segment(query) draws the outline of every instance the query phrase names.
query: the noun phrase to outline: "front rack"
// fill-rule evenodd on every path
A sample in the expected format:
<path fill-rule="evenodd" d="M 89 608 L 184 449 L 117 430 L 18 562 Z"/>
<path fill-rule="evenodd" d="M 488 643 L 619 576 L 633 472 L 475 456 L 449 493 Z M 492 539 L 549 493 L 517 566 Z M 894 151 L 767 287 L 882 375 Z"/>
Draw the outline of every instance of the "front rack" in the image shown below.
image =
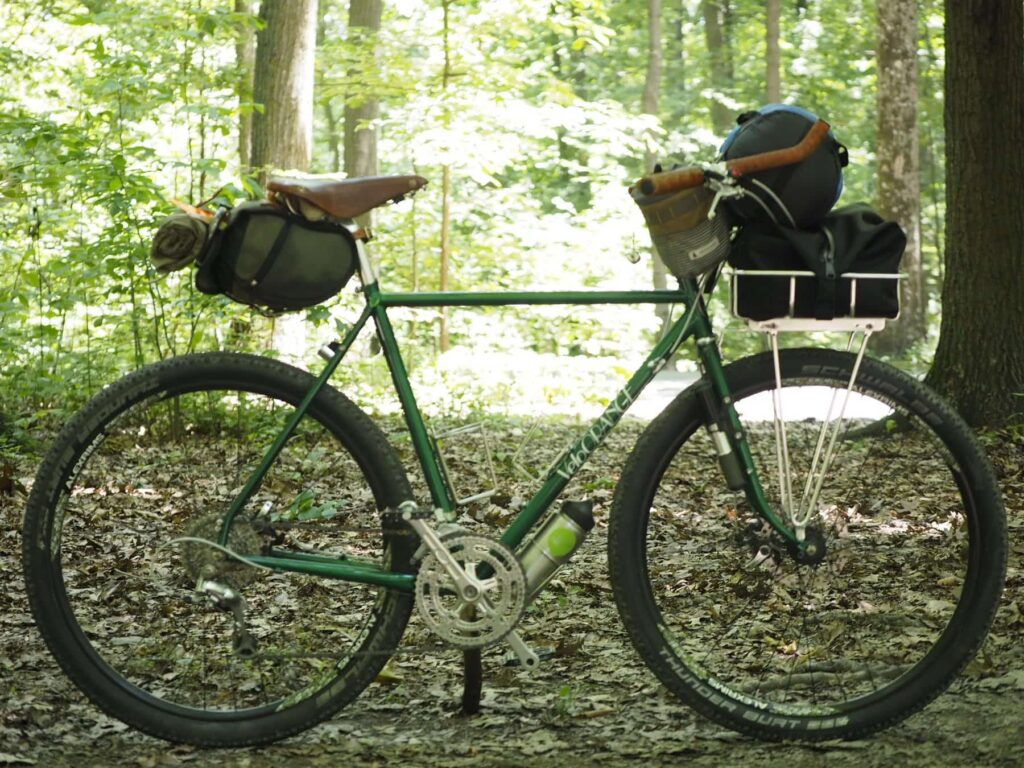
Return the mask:
<path fill-rule="evenodd" d="M 836 453 L 839 439 L 846 421 L 846 413 L 870 336 L 883 329 L 890 316 L 859 316 L 858 295 L 858 281 L 901 280 L 906 275 L 889 273 L 845 273 L 838 278 L 848 282 L 849 304 L 845 304 L 847 284 L 843 284 L 836 294 L 842 297 L 843 305 L 835 308 L 846 317 L 827 319 L 798 316 L 798 280 L 811 280 L 815 283 L 802 285 L 801 312 L 813 298 L 817 277 L 811 270 L 754 270 L 732 269 L 732 315 L 746 322 L 747 330 L 765 333 L 774 369 L 774 386 L 771 391 L 776 453 L 775 460 L 778 473 L 780 509 L 793 527 L 797 541 L 803 541 L 818 511 L 818 502 L 823 484 Z M 783 411 L 781 358 L 779 333 L 789 331 L 812 332 L 837 332 L 849 334 L 846 352 L 855 352 L 845 392 L 834 392 L 819 430 L 812 462 L 800 487 L 794 488 L 794 473 L 789 454 L 787 421 Z M 788 307 L 785 315 L 763 319 L 746 318 L 740 311 L 740 288 L 750 289 L 757 278 L 774 278 L 774 282 L 761 287 L 769 293 L 761 308 Z M 898 317 L 898 281 L 896 287 L 896 317 Z M 891 295 L 881 299 L 891 304 Z M 855 350 L 858 332 L 860 338 Z"/>
<path fill-rule="evenodd" d="M 842 273 L 838 278 L 850 282 L 850 300 L 847 316 L 828 319 L 796 316 L 797 282 L 801 279 L 816 279 L 816 274 L 809 270 L 755 270 L 733 269 L 731 279 L 732 294 L 731 309 L 734 316 L 745 321 L 748 330 L 762 332 L 785 331 L 818 332 L 862 332 L 871 333 L 883 330 L 887 321 L 897 317 L 858 316 L 858 280 L 901 280 L 907 278 L 905 273 Z M 739 310 L 741 283 L 743 278 L 789 278 L 788 289 L 788 312 L 782 316 L 764 319 L 754 319 L 743 315 Z"/>

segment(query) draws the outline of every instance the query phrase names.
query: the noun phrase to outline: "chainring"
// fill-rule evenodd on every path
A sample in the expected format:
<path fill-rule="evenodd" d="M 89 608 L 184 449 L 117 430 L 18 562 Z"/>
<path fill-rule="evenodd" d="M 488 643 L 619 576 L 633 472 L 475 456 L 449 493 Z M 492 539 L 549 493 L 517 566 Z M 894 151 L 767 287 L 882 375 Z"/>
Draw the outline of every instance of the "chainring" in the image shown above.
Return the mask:
<path fill-rule="evenodd" d="M 468 575 L 481 583 L 481 598 L 472 602 L 464 601 L 444 566 L 433 553 L 427 553 L 422 560 L 416 582 L 416 606 L 423 620 L 433 632 L 455 647 L 466 649 L 482 648 L 500 641 L 519 623 L 526 606 L 526 579 L 524 570 L 512 550 L 499 541 L 487 537 L 461 533 L 442 537 L 442 542 L 448 551 Z"/>
<path fill-rule="evenodd" d="M 182 542 L 182 559 L 189 578 L 194 582 L 201 577 L 223 583 L 237 590 L 254 582 L 261 574 L 260 570 L 231 557 L 213 545 L 217 542 L 223 519 L 219 513 L 209 513 L 194 520 L 185 530 L 184 536 L 210 542 L 188 541 Z M 260 554 L 264 542 L 246 519 L 236 519 L 229 532 L 227 548 L 243 556 Z"/>

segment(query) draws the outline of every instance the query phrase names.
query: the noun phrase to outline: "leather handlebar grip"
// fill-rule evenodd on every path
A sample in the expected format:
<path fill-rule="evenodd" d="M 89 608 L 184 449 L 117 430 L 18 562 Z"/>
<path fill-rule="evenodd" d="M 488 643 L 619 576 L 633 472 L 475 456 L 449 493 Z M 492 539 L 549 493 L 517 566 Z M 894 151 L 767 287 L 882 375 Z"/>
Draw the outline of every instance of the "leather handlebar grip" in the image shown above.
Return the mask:
<path fill-rule="evenodd" d="M 648 196 L 665 194 L 699 186 L 704 182 L 705 176 L 703 169 L 696 167 L 687 167 L 650 175 L 640 179 L 637 186 L 642 194 Z"/>
<path fill-rule="evenodd" d="M 726 164 L 732 175 L 737 176 L 780 167 L 802 161 L 814 152 L 828 133 L 830 125 L 822 120 L 818 120 L 799 143 L 791 147 L 731 160 Z"/>
<path fill-rule="evenodd" d="M 830 125 L 822 120 L 818 120 L 799 143 L 790 147 L 727 161 L 726 165 L 732 176 L 737 176 L 767 170 L 792 164 L 804 160 L 816 150 L 830 130 Z M 671 193 L 698 186 L 704 182 L 705 174 L 701 167 L 688 167 L 649 175 L 639 180 L 637 186 L 643 195 L 650 196 Z"/>

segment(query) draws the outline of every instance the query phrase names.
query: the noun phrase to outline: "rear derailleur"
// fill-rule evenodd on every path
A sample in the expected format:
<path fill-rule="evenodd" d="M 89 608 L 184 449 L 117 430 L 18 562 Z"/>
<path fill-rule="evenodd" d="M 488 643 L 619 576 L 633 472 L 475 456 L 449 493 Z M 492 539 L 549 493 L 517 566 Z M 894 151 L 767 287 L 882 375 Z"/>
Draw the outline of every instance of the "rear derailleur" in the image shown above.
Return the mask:
<path fill-rule="evenodd" d="M 230 613 L 233 619 L 234 627 L 232 635 L 232 650 L 237 657 L 245 659 L 252 658 L 257 653 L 257 642 L 255 636 L 247 629 L 245 614 L 247 605 L 241 594 L 225 584 L 209 579 L 200 578 L 197 583 L 196 592 L 205 597 L 212 606 L 218 610 Z"/>

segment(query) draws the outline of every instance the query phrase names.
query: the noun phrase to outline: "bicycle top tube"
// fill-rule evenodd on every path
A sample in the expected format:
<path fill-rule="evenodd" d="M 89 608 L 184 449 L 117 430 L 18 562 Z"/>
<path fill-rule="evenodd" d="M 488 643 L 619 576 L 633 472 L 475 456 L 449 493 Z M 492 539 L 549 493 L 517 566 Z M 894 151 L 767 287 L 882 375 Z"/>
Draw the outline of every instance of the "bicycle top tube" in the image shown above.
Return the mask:
<path fill-rule="evenodd" d="M 416 307 L 483 306 L 545 305 L 644 304 L 685 303 L 692 293 L 684 290 L 586 291 L 525 291 L 491 292 L 419 292 L 411 293 L 399 292 L 393 293 L 381 291 L 378 286 L 376 293 L 379 305 L 386 307 Z M 372 291 L 367 294 L 374 295 Z"/>
<path fill-rule="evenodd" d="M 617 291 L 612 290 L 566 291 L 492 291 L 392 292 L 381 288 L 379 271 L 367 248 L 368 233 L 353 221 L 346 225 L 355 239 L 360 277 L 368 304 L 372 307 L 404 307 L 408 308 L 451 307 L 487 307 L 525 305 L 659 304 L 688 303 L 697 293 L 696 280 L 682 281 L 676 290 L 639 290 Z"/>

